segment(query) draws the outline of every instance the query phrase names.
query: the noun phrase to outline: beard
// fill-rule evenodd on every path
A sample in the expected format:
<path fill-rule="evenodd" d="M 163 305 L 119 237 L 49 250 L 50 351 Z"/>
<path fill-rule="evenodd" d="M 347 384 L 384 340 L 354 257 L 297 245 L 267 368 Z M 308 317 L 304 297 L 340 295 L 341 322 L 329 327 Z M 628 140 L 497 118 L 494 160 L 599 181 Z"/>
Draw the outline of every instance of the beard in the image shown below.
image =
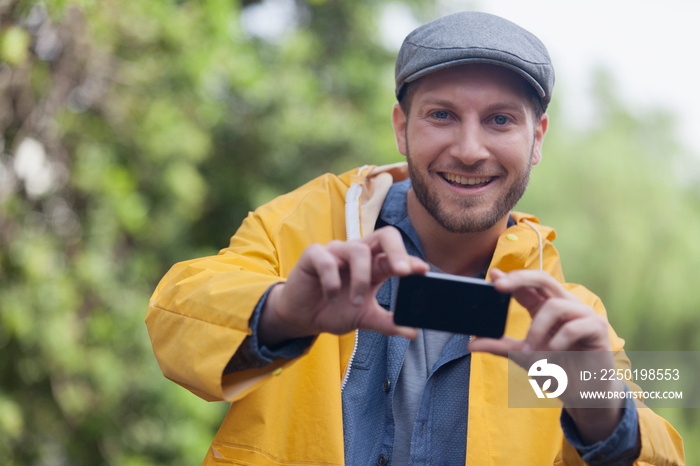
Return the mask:
<path fill-rule="evenodd" d="M 427 178 L 418 171 L 412 161 L 409 147 L 407 147 L 407 155 L 408 169 L 413 189 L 418 200 L 433 218 L 446 230 L 453 233 L 477 233 L 487 231 L 508 215 L 523 195 L 529 183 L 533 153 L 532 149 L 527 163 L 512 183 L 507 192 L 496 199 L 492 207 L 481 213 L 476 210 L 485 200 L 478 198 L 463 198 L 455 196 L 450 200 L 463 208 L 453 214 L 445 208 L 444 201 L 431 187 Z"/>

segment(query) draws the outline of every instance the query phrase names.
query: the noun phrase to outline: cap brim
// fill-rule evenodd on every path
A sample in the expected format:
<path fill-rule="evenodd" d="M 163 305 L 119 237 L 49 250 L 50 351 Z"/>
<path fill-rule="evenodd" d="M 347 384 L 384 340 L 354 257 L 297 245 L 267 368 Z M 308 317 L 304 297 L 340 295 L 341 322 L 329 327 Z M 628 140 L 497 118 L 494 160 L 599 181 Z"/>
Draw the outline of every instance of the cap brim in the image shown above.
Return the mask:
<path fill-rule="evenodd" d="M 515 72 L 523 78 L 534 87 L 540 97 L 544 99 L 546 94 L 545 91 L 535 78 L 525 71 L 518 67 L 506 62 L 498 60 L 485 58 L 466 58 L 445 62 L 424 68 L 410 75 L 404 79 L 404 85 L 417 80 L 420 78 L 437 71 L 448 68 L 465 64 L 476 64 L 481 63 L 486 64 L 490 64 L 503 67 Z M 401 89 L 397 89 L 397 95 L 401 93 Z"/>

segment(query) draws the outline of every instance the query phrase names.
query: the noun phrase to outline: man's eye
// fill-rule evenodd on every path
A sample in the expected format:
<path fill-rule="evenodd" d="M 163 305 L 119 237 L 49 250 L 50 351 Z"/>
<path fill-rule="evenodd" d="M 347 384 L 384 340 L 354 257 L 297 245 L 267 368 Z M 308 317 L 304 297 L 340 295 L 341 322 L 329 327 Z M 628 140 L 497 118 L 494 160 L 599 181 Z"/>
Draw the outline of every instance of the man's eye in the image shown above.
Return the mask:
<path fill-rule="evenodd" d="M 503 115 L 498 115 L 494 117 L 494 122 L 498 125 L 503 125 L 507 124 L 509 120 L 508 117 L 507 117 Z"/>
<path fill-rule="evenodd" d="M 440 120 L 446 119 L 449 117 L 449 113 L 445 111 L 437 111 L 433 113 L 433 117 Z"/>

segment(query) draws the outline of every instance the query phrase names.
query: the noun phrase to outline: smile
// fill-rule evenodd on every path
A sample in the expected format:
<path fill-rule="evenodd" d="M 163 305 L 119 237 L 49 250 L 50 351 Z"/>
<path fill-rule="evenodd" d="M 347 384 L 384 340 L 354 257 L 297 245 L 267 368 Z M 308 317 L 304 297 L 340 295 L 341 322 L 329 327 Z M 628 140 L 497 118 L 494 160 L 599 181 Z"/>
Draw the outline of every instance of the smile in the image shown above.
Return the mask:
<path fill-rule="evenodd" d="M 454 185 L 461 186 L 477 187 L 484 186 L 490 183 L 495 177 L 467 177 L 446 173 L 441 174 L 445 180 Z"/>

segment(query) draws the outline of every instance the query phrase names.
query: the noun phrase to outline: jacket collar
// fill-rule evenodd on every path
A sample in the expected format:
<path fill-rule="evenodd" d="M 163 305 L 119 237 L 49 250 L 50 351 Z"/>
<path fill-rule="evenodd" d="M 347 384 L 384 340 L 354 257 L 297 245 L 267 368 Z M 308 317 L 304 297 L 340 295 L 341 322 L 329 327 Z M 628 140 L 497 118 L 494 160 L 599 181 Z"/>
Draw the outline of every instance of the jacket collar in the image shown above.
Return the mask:
<path fill-rule="evenodd" d="M 348 231 L 348 239 L 359 238 L 373 231 L 380 213 L 388 224 L 397 224 L 407 218 L 405 203 L 405 193 L 409 186 L 409 180 L 393 189 L 394 184 L 408 179 L 407 162 L 381 166 L 365 166 L 341 176 L 348 181 L 350 186 L 346 195 L 346 224 Z M 499 239 L 491 265 L 507 271 L 525 268 L 542 269 L 548 270 L 548 265 L 558 268 L 558 255 L 551 243 L 556 237 L 554 229 L 540 224 L 539 220 L 534 216 L 519 212 L 510 212 L 513 221 Z M 391 197 L 388 200 L 393 207 L 383 210 L 391 190 Z M 403 201 L 398 201 L 392 198 L 403 194 Z M 420 244 L 416 237 L 415 243 L 420 249 Z M 559 271 L 549 270 L 552 274 Z"/>

